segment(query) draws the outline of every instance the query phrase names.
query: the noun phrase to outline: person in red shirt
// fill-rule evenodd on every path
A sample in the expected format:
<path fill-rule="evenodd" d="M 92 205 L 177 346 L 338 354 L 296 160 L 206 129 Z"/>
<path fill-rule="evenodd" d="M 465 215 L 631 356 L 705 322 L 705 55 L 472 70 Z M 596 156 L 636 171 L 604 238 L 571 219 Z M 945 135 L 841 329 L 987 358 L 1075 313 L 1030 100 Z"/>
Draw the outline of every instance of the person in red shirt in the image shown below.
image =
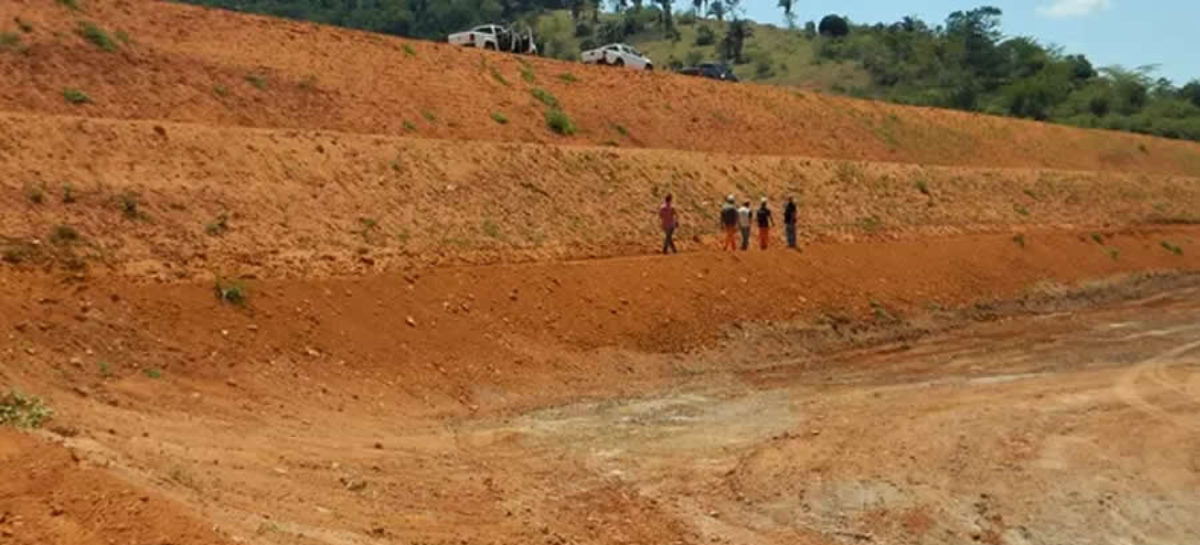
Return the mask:
<path fill-rule="evenodd" d="M 659 208 L 659 216 L 662 229 L 664 233 L 664 239 L 662 253 L 667 254 L 668 250 L 672 253 L 678 253 L 673 239 L 673 235 L 678 225 L 678 219 L 676 209 L 673 207 L 671 194 L 667 194 Z"/>

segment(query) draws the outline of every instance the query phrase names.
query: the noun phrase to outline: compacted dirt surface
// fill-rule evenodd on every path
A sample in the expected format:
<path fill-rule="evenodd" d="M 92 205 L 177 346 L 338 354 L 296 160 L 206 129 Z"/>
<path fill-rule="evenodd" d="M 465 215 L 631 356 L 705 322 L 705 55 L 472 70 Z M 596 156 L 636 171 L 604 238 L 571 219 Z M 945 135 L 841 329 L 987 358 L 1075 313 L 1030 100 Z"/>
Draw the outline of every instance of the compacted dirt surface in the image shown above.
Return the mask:
<path fill-rule="evenodd" d="M 52 413 L 35 428 L 0 425 L 0 544 L 377 544 L 432 545 L 563 544 L 1200 544 L 1200 146 L 1192 143 L 852 100 L 754 85 L 735 85 L 516 57 L 162 2 L 11 0 L 0 9 L 0 281 L 0 421 Z M 778 222 L 784 196 L 795 197 L 800 209 L 800 249 L 782 250 L 778 225 L 768 251 L 720 253 L 716 208 L 729 192 L 742 201 L 769 195 Z M 656 206 L 671 191 L 680 211 L 679 255 L 660 256 Z M 551 133 L 542 117 L 555 102 L 579 127 L 573 136 Z"/>

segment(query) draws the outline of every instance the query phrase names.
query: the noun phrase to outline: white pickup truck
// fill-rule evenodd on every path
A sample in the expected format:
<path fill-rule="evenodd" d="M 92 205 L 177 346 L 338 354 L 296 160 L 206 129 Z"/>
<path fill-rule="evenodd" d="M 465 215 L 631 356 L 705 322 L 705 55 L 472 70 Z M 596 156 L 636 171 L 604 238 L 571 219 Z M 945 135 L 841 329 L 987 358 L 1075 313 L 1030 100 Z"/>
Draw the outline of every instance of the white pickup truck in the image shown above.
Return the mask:
<path fill-rule="evenodd" d="M 521 28 L 491 24 L 487 25 L 481 25 L 466 31 L 456 33 L 448 35 L 448 42 L 453 45 L 499 51 L 527 54 L 537 54 L 537 48 L 530 30 L 526 27 Z"/>
<path fill-rule="evenodd" d="M 642 70 L 653 70 L 653 64 L 651 60 L 631 46 L 624 44 L 609 44 L 602 47 L 586 51 L 581 54 L 582 63 L 621 66 Z"/>

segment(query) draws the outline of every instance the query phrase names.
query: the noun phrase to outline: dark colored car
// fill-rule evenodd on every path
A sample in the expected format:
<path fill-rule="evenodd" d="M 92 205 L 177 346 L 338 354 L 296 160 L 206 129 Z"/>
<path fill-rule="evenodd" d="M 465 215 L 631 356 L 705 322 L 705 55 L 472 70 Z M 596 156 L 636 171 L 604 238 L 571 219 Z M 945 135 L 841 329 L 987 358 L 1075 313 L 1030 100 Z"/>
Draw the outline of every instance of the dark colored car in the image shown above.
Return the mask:
<path fill-rule="evenodd" d="M 684 68 L 680 70 L 681 74 L 704 77 L 717 80 L 735 82 L 739 81 L 732 71 L 727 65 L 716 63 L 702 63 L 696 66 Z"/>

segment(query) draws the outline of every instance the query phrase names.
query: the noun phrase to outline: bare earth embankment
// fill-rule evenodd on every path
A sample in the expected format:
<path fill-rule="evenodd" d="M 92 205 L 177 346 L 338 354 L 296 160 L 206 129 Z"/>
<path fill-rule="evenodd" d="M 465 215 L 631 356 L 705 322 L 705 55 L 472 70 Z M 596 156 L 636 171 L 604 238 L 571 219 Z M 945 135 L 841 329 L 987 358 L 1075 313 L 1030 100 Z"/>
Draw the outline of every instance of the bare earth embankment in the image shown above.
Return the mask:
<path fill-rule="evenodd" d="M 0 544 L 219 543 L 405 544 L 1188 543 L 1197 535 L 1200 308 L 1200 145 L 749 86 L 505 56 L 160 2 L 94 1 L 75 11 L 58 2 L 21 0 L 0 5 L 0 30 L 19 37 L 0 51 L 0 388 L 37 395 L 55 412 L 39 431 L 0 428 Z M 718 253 L 715 208 L 727 192 L 746 198 L 795 196 L 800 206 L 802 249 Z M 683 222 L 679 256 L 659 257 L 654 208 L 664 192 L 675 193 Z M 579 127 L 571 137 L 545 127 L 546 102 L 557 102 Z"/>

